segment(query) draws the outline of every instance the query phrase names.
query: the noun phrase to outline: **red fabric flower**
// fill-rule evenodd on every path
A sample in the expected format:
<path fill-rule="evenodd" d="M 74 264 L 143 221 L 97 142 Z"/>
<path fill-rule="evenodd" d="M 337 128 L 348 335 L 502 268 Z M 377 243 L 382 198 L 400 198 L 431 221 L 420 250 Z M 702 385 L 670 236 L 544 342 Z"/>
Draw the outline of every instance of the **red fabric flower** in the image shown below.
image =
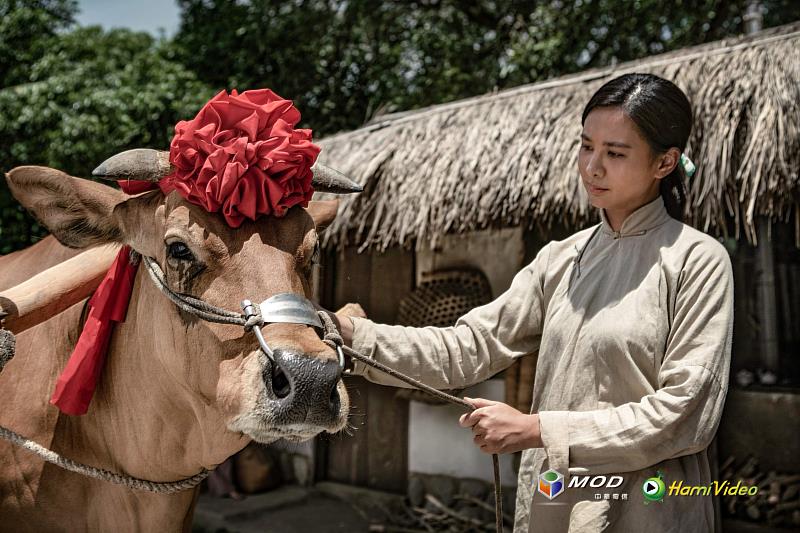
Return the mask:
<path fill-rule="evenodd" d="M 190 202 L 203 207 L 210 212 L 221 212 L 231 227 L 239 227 L 245 219 L 255 220 L 261 215 L 283 216 L 290 207 L 299 204 L 305 208 L 313 195 L 311 169 L 321 149 L 311 142 L 312 130 L 293 128 L 300 119 L 300 114 L 291 101 L 283 99 L 267 88 L 240 93 L 221 91 L 205 105 L 193 120 L 178 122 L 170 147 L 170 161 L 176 170 L 158 183 L 164 193 L 176 190 Z"/>

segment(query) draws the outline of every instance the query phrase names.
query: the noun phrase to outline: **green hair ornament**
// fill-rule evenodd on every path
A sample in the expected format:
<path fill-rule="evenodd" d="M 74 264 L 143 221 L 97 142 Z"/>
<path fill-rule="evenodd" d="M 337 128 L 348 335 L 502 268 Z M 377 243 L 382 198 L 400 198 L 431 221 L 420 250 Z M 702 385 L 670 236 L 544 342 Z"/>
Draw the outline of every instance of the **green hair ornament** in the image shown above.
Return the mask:
<path fill-rule="evenodd" d="M 682 153 L 680 157 L 680 162 L 683 167 L 687 177 L 691 178 L 695 174 L 696 168 L 694 164 L 689 157 Z"/>

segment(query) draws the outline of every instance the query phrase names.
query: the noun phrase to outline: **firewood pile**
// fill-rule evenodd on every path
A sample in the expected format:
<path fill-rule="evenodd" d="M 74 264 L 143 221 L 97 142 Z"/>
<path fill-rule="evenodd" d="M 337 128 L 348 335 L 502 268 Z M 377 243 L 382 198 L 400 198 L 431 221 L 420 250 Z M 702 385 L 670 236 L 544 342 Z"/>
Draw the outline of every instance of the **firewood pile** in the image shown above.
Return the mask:
<path fill-rule="evenodd" d="M 765 523 L 770 526 L 791 528 L 800 527 L 800 475 L 780 473 L 775 471 L 766 471 L 759 467 L 758 460 L 752 455 L 737 466 L 735 458 L 731 456 L 723 464 L 720 469 L 722 480 L 734 485 L 741 480 L 742 485 L 759 487 L 755 495 L 723 495 L 720 500 L 723 513 L 729 516 L 750 521 Z"/>
<path fill-rule="evenodd" d="M 444 476 L 416 475 L 410 479 L 407 497 L 400 510 L 394 508 L 392 513 L 384 513 L 385 518 L 378 524 L 371 525 L 369 531 L 379 533 L 431 533 L 435 532 L 460 533 L 478 533 L 495 531 L 495 517 L 494 496 L 491 484 L 478 480 L 458 480 Z M 513 503 L 515 496 L 513 490 L 504 490 L 504 521 L 509 529 L 513 522 Z"/>
<path fill-rule="evenodd" d="M 484 519 L 487 513 L 494 514 L 494 506 L 474 497 L 466 496 L 456 496 L 455 499 L 468 505 L 461 505 L 461 511 L 445 505 L 434 496 L 427 494 L 425 507 L 406 507 L 402 515 L 393 517 L 390 524 L 374 524 L 370 526 L 369 531 L 379 533 L 431 533 L 436 532 L 459 533 L 482 533 L 495 531 L 494 518 Z M 504 522 L 510 526 L 513 518 L 504 513 Z M 466 508 L 480 513 L 465 512 Z"/>

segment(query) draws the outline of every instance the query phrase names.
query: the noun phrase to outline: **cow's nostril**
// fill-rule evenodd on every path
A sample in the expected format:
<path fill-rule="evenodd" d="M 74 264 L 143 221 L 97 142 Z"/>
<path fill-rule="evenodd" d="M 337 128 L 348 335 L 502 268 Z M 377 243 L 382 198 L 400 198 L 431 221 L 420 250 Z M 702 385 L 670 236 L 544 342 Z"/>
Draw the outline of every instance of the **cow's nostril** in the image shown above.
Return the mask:
<path fill-rule="evenodd" d="M 273 391 L 277 397 L 277 398 L 282 399 L 288 396 L 291 391 L 291 386 L 285 374 L 281 368 L 276 365 L 272 377 L 272 385 Z"/>

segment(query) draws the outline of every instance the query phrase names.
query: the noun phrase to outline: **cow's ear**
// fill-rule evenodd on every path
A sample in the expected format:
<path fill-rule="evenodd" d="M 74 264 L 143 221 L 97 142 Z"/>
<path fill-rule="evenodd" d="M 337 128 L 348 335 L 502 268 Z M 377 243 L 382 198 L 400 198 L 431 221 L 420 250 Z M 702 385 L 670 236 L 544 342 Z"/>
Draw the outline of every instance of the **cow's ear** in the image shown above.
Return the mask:
<path fill-rule="evenodd" d="M 163 206 L 164 197 L 160 190 L 156 189 L 130 198 L 120 203 L 114 208 L 113 215 L 116 225 L 122 234 L 122 242 L 130 246 L 138 252 L 151 257 L 157 257 L 159 243 L 163 242 L 163 236 L 158 235 L 159 231 L 163 231 L 164 213 Z"/>
<path fill-rule="evenodd" d="M 7 183 L 13 196 L 30 212 L 65 246 L 76 248 L 83 248 L 98 244 L 122 241 L 122 233 L 112 214 L 115 207 L 129 197 L 122 192 L 102 184 L 83 179 L 72 177 L 65 173 L 51 168 L 34 166 L 21 166 L 13 169 L 6 174 Z"/>
<path fill-rule="evenodd" d="M 314 221 L 317 231 L 320 232 L 334 220 L 337 214 L 339 205 L 339 199 L 333 199 L 335 200 L 315 201 L 310 201 L 306 210 L 311 216 Z"/>

